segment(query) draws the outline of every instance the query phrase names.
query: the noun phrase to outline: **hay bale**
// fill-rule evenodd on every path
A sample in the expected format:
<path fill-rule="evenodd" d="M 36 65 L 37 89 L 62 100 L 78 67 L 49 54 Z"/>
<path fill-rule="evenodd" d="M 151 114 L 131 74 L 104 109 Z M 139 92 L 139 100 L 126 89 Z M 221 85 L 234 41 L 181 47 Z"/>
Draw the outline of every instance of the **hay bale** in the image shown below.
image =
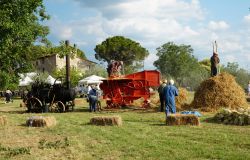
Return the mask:
<path fill-rule="evenodd" d="M 166 124 L 170 126 L 175 125 L 194 125 L 199 126 L 200 124 L 199 118 L 196 116 L 191 114 L 191 115 L 174 114 L 173 114 L 172 114 L 166 117 Z"/>
<path fill-rule="evenodd" d="M 176 109 L 179 110 L 179 111 L 187 108 L 185 105 L 188 105 L 186 104 L 188 96 L 188 91 L 184 88 L 179 88 L 178 91 L 179 94 L 176 98 Z"/>
<path fill-rule="evenodd" d="M 56 125 L 56 121 L 55 117 L 51 116 L 47 117 L 41 116 L 31 116 L 33 117 L 29 117 L 26 122 L 26 125 L 30 127 L 51 127 Z"/>
<path fill-rule="evenodd" d="M 7 118 L 4 114 L 3 116 L 0 116 L 0 126 L 3 126 L 7 124 Z"/>
<path fill-rule="evenodd" d="M 222 73 L 214 77 L 212 77 L 202 82 L 195 93 L 193 102 L 191 103 L 191 107 L 194 108 L 200 109 L 204 111 L 215 111 L 223 107 L 226 108 L 236 109 L 242 106 L 248 105 L 247 104 L 244 91 L 239 85 L 238 85 L 233 76 L 227 73 Z"/>
<path fill-rule="evenodd" d="M 100 125 L 104 126 L 106 125 L 117 126 L 121 126 L 122 124 L 122 118 L 119 116 L 96 116 L 90 119 L 90 124 L 96 125 Z"/>
<path fill-rule="evenodd" d="M 21 101 L 20 106 L 22 108 L 26 107 L 26 105 L 23 101 L 22 103 Z"/>

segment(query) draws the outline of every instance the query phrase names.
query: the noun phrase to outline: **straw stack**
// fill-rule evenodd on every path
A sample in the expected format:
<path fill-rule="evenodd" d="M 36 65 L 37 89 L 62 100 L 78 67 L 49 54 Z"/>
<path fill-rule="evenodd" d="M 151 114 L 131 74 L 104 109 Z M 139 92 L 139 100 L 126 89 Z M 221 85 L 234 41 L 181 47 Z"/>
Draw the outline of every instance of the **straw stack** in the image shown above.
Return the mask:
<path fill-rule="evenodd" d="M 187 107 L 182 107 L 186 104 L 187 100 L 188 92 L 185 88 L 179 88 L 178 91 L 179 94 L 176 98 L 176 109 L 179 111 L 184 109 Z"/>
<path fill-rule="evenodd" d="M 26 125 L 30 127 L 51 127 L 56 125 L 56 119 L 52 116 L 47 117 L 41 116 L 31 116 L 33 117 L 29 117 L 26 122 Z"/>
<path fill-rule="evenodd" d="M 212 77 L 202 82 L 195 93 L 193 102 L 191 103 L 191 107 L 194 108 L 199 108 L 203 111 L 215 111 L 221 108 L 227 108 L 236 109 L 247 104 L 244 91 L 236 82 L 234 77 L 231 75 L 227 73 L 222 73 L 214 77 Z"/>
<path fill-rule="evenodd" d="M 196 125 L 196 126 L 200 125 L 200 122 L 198 117 L 194 115 L 190 114 L 191 115 L 179 114 L 170 114 L 172 115 L 168 115 L 166 118 L 166 124 L 170 126 L 177 125 Z"/>
<path fill-rule="evenodd" d="M 119 116 L 96 116 L 90 119 L 90 124 L 97 125 L 106 126 L 104 125 L 117 126 L 121 126 L 122 124 L 122 118 Z"/>

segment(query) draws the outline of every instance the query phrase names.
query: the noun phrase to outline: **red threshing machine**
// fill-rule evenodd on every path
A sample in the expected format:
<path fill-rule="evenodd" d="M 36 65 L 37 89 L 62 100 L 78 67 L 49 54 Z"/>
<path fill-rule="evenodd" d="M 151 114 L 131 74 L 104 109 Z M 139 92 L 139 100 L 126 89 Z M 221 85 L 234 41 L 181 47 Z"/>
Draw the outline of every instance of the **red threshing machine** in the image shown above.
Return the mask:
<path fill-rule="evenodd" d="M 142 106 L 143 107 L 148 107 L 149 105 L 150 92 L 149 88 L 152 87 L 158 87 L 160 84 L 160 74 L 158 71 L 154 70 L 146 70 L 144 71 L 135 73 L 123 76 L 110 76 L 108 79 L 102 80 L 103 82 L 100 86 L 100 87 L 103 91 L 103 98 L 106 99 L 107 107 L 108 108 L 118 108 L 121 106 L 125 106 L 130 104 L 134 102 L 133 101 L 143 97 L 144 98 L 144 102 Z"/>

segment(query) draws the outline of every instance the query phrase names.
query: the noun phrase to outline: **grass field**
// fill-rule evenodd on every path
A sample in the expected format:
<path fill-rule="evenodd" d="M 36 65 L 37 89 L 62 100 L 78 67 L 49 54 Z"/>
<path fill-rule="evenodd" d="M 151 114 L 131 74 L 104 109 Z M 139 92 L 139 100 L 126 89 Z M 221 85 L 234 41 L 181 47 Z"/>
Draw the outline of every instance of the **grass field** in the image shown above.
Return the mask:
<path fill-rule="evenodd" d="M 25 108 L 19 108 L 20 100 L 15 100 L 14 103 L 6 104 L 0 103 L 0 115 L 6 115 L 8 119 L 8 125 L 4 126 L 0 126 L 0 159 L 21 159 L 25 160 L 50 159 L 78 159 L 82 160 L 97 159 L 109 160 L 126 159 L 130 160 L 137 159 L 151 159 L 155 160 L 166 159 L 234 159 L 250 159 L 250 126 L 235 126 L 209 123 L 205 122 L 206 118 L 212 116 L 212 114 L 206 114 L 201 119 L 201 126 L 164 126 L 165 117 L 164 113 L 139 110 L 134 111 L 124 110 L 108 111 L 93 113 L 87 112 L 87 105 L 83 99 L 78 99 L 78 105 L 74 112 L 62 113 L 49 113 L 43 114 L 25 113 Z M 53 116 L 57 119 L 58 124 L 54 127 L 50 128 L 36 128 L 24 126 L 27 118 L 34 115 Z M 88 125 L 90 118 L 97 115 L 120 115 L 123 120 L 123 126 L 119 127 Z"/>

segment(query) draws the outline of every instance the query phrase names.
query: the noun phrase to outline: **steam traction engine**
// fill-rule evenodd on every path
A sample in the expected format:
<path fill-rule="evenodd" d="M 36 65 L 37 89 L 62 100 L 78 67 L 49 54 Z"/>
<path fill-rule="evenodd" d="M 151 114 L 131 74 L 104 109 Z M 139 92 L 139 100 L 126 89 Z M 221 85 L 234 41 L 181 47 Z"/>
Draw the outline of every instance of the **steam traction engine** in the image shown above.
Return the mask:
<path fill-rule="evenodd" d="M 158 87 L 160 84 L 160 74 L 158 71 L 154 70 L 147 70 L 123 76 L 120 75 L 120 71 L 122 67 L 122 62 L 112 61 L 109 65 L 107 69 L 109 74 L 109 78 L 101 81 L 103 81 L 103 82 L 100 86 L 100 87 L 103 91 L 103 98 L 106 99 L 107 107 L 108 108 L 119 108 L 120 106 L 124 106 L 132 104 L 134 100 L 136 100 L 140 98 L 144 98 L 144 102 L 142 106 L 143 108 L 149 107 L 149 103 L 148 99 L 150 98 L 150 92 L 149 88 L 152 87 Z"/>
<path fill-rule="evenodd" d="M 26 102 L 27 110 L 28 108 L 27 112 L 34 112 L 38 113 L 45 112 L 58 112 L 73 111 L 74 107 L 74 102 L 75 96 L 76 94 L 74 89 L 73 88 L 69 88 L 69 89 L 61 84 L 56 84 L 52 85 L 43 83 L 37 83 L 39 82 L 32 84 L 32 88 L 29 94 L 31 94 L 30 95 Z"/>
<path fill-rule="evenodd" d="M 58 84 L 54 83 L 54 85 L 51 85 L 43 83 L 38 83 L 38 82 L 32 85 L 32 88 L 29 95 L 27 100 L 26 101 L 26 105 L 28 109 L 28 112 L 58 112 L 73 111 L 74 107 L 74 102 L 76 94 L 75 89 L 70 87 L 70 58 L 68 54 L 66 56 L 66 83 L 65 85 L 61 84 Z M 65 42 L 66 47 L 69 47 L 69 41 Z"/>

